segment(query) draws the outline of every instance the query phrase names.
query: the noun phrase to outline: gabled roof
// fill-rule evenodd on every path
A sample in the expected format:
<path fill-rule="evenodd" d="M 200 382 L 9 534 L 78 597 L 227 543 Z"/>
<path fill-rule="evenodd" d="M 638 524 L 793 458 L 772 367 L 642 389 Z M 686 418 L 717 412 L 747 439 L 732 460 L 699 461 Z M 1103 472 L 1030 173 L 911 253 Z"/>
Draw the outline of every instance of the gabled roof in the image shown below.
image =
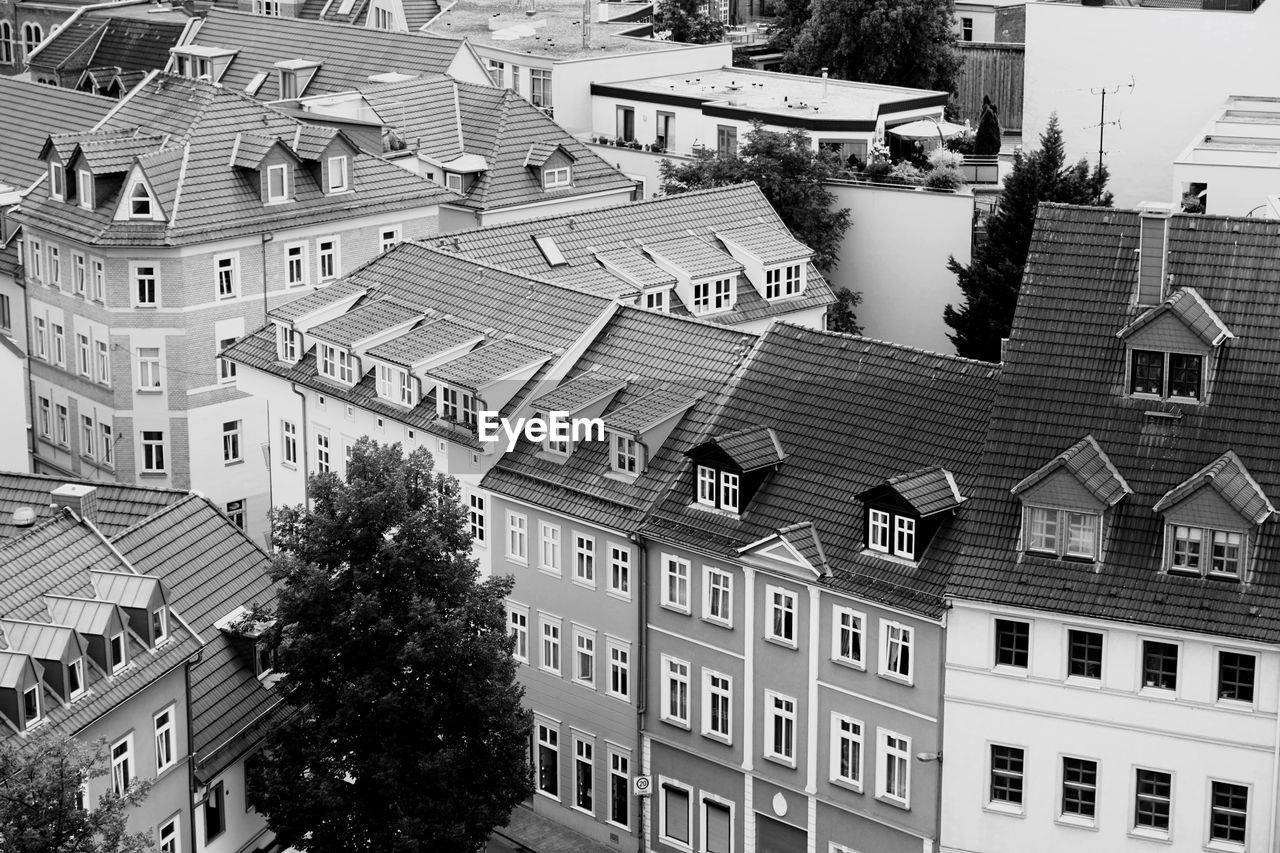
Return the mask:
<path fill-rule="evenodd" d="M 762 557 L 802 566 L 812 571 L 815 577 L 827 577 L 831 570 L 814 525 L 809 522 L 801 522 L 783 528 L 772 534 L 738 549 L 737 553 L 744 557 Z"/>
<path fill-rule="evenodd" d="M 1254 524 L 1260 524 L 1273 516 L 1277 512 L 1259 485 L 1233 451 L 1227 451 L 1182 483 L 1165 493 L 1156 503 L 1153 508 L 1155 512 L 1162 512 L 1173 507 L 1203 487 L 1211 487 L 1241 516 Z"/>
<path fill-rule="evenodd" d="M 24 677 L 32 667 L 33 661 L 25 654 L 8 651 L 0 651 L 0 688 L 12 689 L 17 687 L 23 683 Z"/>
<path fill-rule="evenodd" d="M 731 242 L 755 257 L 765 264 L 772 264 L 811 258 L 813 253 L 811 249 L 793 237 L 789 233 L 758 222 L 716 231 L 715 236 L 725 242 Z"/>
<path fill-rule="evenodd" d="M 168 140 L 165 134 L 131 132 L 127 130 L 105 133 L 88 133 L 75 137 L 74 149 L 70 159 L 82 158 L 96 175 L 127 172 L 139 156 L 154 153 L 161 149 Z M 48 144 L 60 150 L 67 142 L 67 136 L 56 138 L 51 137 Z"/>
<path fill-rule="evenodd" d="M 677 281 L 674 275 L 659 266 L 638 247 L 624 246 L 608 250 L 592 252 L 597 260 L 607 268 L 612 267 L 626 279 L 634 282 L 641 287 L 673 287 Z"/>
<path fill-rule="evenodd" d="M 930 467 L 892 477 L 884 484 L 904 501 L 922 518 L 957 508 L 965 501 L 951 472 L 939 466 Z M 858 495 L 860 499 L 876 489 Z"/>
<path fill-rule="evenodd" d="M 717 448 L 730 458 L 743 473 L 747 473 L 764 468 L 778 465 L 787 457 L 774 430 L 764 426 L 753 426 L 715 437 L 687 451 L 685 455 L 695 458 L 711 446 Z"/>
<path fill-rule="evenodd" d="M 165 507 L 174 504 L 185 496 L 185 492 L 169 489 L 105 482 L 90 483 L 95 489 L 94 525 L 109 536 L 144 519 Z M 73 480 L 54 476 L 8 472 L 0 472 L 0 541 L 24 534 L 29 528 L 13 526 L 13 509 L 25 506 L 35 510 L 38 520 L 53 518 L 62 511 L 54 506 L 51 497 L 52 491 Z"/>
<path fill-rule="evenodd" d="M 0 181 L 24 189 L 45 173 L 45 166 L 40 160 L 42 146 L 51 134 L 80 132 L 96 125 L 118 102 L 112 99 L 67 89 L 47 86 L 6 76 L 0 76 L 0 115 L 5 116 L 5 131 L 0 134 Z M 75 145 L 71 142 L 64 157 L 69 156 Z"/>
<path fill-rule="evenodd" d="M 730 255 L 715 247 L 705 240 L 692 236 L 681 236 L 666 240 L 642 243 L 641 248 L 656 260 L 665 260 L 693 278 L 742 272 L 744 266 Z"/>
<path fill-rule="evenodd" d="M 480 346 L 461 356 L 431 369 L 430 375 L 441 382 L 464 389 L 476 391 L 521 369 L 543 364 L 554 356 L 555 352 L 541 345 L 514 337 L 509 337 Z"/>
<path fill-rule="evenodd" d="M 571 160 L 577 159 L 572 152 L 561 142 L 539 141 L 530 144 L 522 165 L 527 168 L 540 168 L 557 150 L 563 153 Z"/>
<path fill-rule="evenodd" d="M 627 386 L 626 379 L 612 375 L 601 370 L 595 369 L 587 371 L 572 379 L 564 382 L 554 389 L 532 401 L 533 408 L 541 412 L 565 411 L 575 413 L 590 405 L 615 394 Z"/>
<path fill-rule="evenodd" d="M 153 577 L 127 572 L 91 571 L 91 577 L 95 592 L 100 599 L 113 602 L 128 609 L 143 609 L 158 593 L 163 594 L 159 580 Z"/>
<path fill-rule="evenodd" d="M 38 659 L 60 659 L 68 646 L 75 641 L 75 630 L 70 626 L 23 620 L 1 619 L 0 624 L 0 631 L 8 648 L 27 654 Z"/>
<path fill-rule="evenodd" d="M 51 68 L 63 73 L 82 71 L 95 68 L 113 68 L 117 72 L 145 72 L 163 68 L 169 57 L 169 49 L 178 42 L 185 28 L 185 21 L 112 17 L 109 8 L 84 14 L 51 35 L 32 58 L 32 67 Z"/>
<path fill-rule="evenodd" d="M 485 336 L 483 330 L 452 317 L 443 317 L 427 321 L 413 330 L 368 350 L 370 356 L 407 368 L 411 367 L 423 360 L 436 354 L 445 352 L 468 343 L 482 341 Z"/>
<path fill-rule="evenodd" d="M 1011 491 L 1014 495 L 1020 495 L 1062 467 L 1070 473 L 1098 500 L 1107 506 L 1113 506 L 1126 495 L 1133 491 L 1091 434 L 1087 435 L 1014 486 Z"/>
<path fill-rule="evenodd" d="M 280 138 L 256 132 L 250 131 L 238 133 L 235 138 L 230 164 L 241 168 L 258 170 L 266 156 L 273 150 L 280 150 L 295 163 L 300 163 L 302 158 Z"/>
<path fill-rule="evenodd" d="M 305 295 L 271 309 L 268 313 L 268 318 L 290 323 L 326 307 L 345 300 L 355 301 L 367 293 L 367 288 L 348 279 L 340 279 L 339 281 L 323 286 Z"/>
<path fill-rule="evenodd" d="M 610 430 L 635 437 L 639 437 L 649 430 L 681 414 L 698 402 L 702 395 L 681 387 L 676 386 L 656 389 L 635 399 L 605 416 L 606 427 Z"/>
<path fill-rule="evenodd" d="M 958 599 L 1264 642 L 1280 643 L 1280 533 L 1274 523 L 1263 524 L 1249 537 L 1249 571 L 1242 584 L 1164 572 L 1165 516 L 1153 509 L 1182 495 L 1184 483 L 1209 479 L 1215 490 L 1233 481 L 1232 494 L 1252 519 L 1262 517 L 1269 495 L 1280 493 L 1280 397 L 1274 393 L 1276 364 L 1280 364 L 1280 238 L 1274 220 L 1174 214 L 1168 223 L 1167 270 L 1181 289 L 1193 288 L 1236 336 L 1225 356 L 1215 360 L 1212 402 L 1190 406 L 1125 396 L 1126 347 L 1115 334 L 1143 312 L 1130 305 L 1138 270 L 1139 212 L 1101 208 L 1040 205 L 984 454 L 985 477 L 966 505 L 968 543 L 947 592 Z M 1092 434 L 1133 492 L 1110 513 L 1101 565 L 1075 564 L 1017 551 L 1022 506 L 1010 489 L 1044 464 L 1045 448 L 1067 447 Z M 1230 452 L 1258 487 L 1236 474 Z"/>
<path fill-rule="evenodd" d="M 313 328 L 310 333 L 314 337 L 337 346 L 350 347 L 389 329 L 419 320 L 425 316 L 422 310 L 405 306 L 391 300 L 376 300 L 351 310 L 346 313 Z"/>
<path fill-rule="evenodd" d="M 1177 317 L 1208 346 L 1217 346 L 1225 340 L 1235 336 L 1193 287 L 1181 287 L 1170 295 L 1161 305 L 1150 308 L 1117 333 L 1122 339 L 1127 338 L 1159 317 L 1167 313 Z"/>

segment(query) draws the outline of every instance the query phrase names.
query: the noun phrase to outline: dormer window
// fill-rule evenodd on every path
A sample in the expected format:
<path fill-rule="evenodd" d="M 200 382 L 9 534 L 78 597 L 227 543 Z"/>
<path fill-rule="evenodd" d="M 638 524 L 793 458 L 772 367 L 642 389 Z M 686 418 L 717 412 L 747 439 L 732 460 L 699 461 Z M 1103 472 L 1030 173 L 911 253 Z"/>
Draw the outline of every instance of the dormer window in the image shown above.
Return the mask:
<path fill-rule="evenodd" d="M 636 475 L 642 468 L 640 456 L 641 452 L 638 442 L 633 438 L 622 434 L 612 433 L 610 461 L 612 471 L 623 474 Z"/>
<path fill-rule="evenodd" d="M 720 509 L 736 514 L 739 512 L 741 478 L 738 473 L 718 469 L 711 466 L 699 464 L 696 468 L 696 504 L 703 506 Z"/>
<path fill-rule="evenodd" d="M 355 384 L 354 357 L 348 350 L 327 344 L 320 344 L 320 364 L 319 368 L 321 375 L 346 384 Z"/>
<path fill-rule="evenodd" d="M 1130 353 L 1130 393 L 1136 396 L 1152 396 L 1164 399 L 1180 399 L 1198 401 L 1202 398 L 1204 356 L 1194 354 L 1133 349 Z"/>
<path fill-rule="evenodd" d="M 725 310 L 731 307 L 733 288 L 733 278 L 724 278 L 713 280 L 705 280 L 693 284 L 693 314 L 698 315 L 712 313 Z"/>
<path fill-rule="evenodd" d="M 1126 344 L 1125 383 L 1128 394 L 1134 397 L 1194 403 L 1204 402 L 1213 358 L 1221 344 L 1235 336 L 1193 288 L 1180 288 L 1158 305 L 1147 310 L 1117 334 Z"/>
<path fill-rule="evenodd" d="M 143 181 L 137 180 L 133 184 L 129 192 L 129 218 L 149 219 L 153 217 L 153 202 L 149 191 Z"/>
<path fill-rule="evenodd" d="M 350 161 L 346 155 L 328 157 L 326 168 L 327 172 L 327 190 L 329 194 L 343 192 L 351 188 L 348 171 Z"/>
<path fill-rule="evenodd" d="M 39 723 L 42 717 L 42 706 L 39 686 L 35 685 L 23 692 L 23 705 L 25 724 L 25 728 L 29 729 Z"/>
<path fill-rule="evenodd" d="M 267 172 L 267 202 L 271 204 L 283 202 L 288 200 L 287 166 L 283 164 L 269 166 Z"/>
<path fill-rule="evenodd" d="M 668 304 L 668 291 L 664 290 L 658 290 L 656 291 L 649 291 L 644 294 L 644 307 L 651 310 L 659 311 L 665 313 L 669 311 Z"/>
<path fill-rule="evenodd" d="M 803 265 L 798 263 L 784 266 L 771 268 L 766 270 L 765 298 L 770 300 L 792 296 L 800 294 L 803 289 Z"/>
<path fill-rule="evenodd" d="M 271 640 L 269 636 L 262 636 L 255 641 L 254 648 L 255 675 L 260 679 L 269 676 L 278 668 L 277 647 Z"/>
<path fill-rule="evenodd" d="M 568 165 L 556 168 L 548 168 L 543 170 L 543 189 L 549 189 L 571 186 L 571 169 Z"/>
<path fill-rule="evenodd" d="M 67 665 L 66 679 L 67 687 L 67 695 L 69 699 L 74 699 L 83 693 L 85 689 L 83 662 L 83 658 L 76 658 Z"/>
<path fill-rule="evenodd" d="M 916 542 L 917 522 L 915 518 L 884 508 L 869 507 L 867 511 L 866 526 L 866 541 L 865 546 L 868 550 L 910 560 L 916 560 Z"/>
<path fill-rule="evenodd" d="M 376 384 L 378 396 L 384 399 L 409 407 L 415 406 L 417 401 L 416 390 L 412 376 L 405 370 L 390 366 L 379 364 L 377 370 L 377 380 Z"/>
<path fill-rule="evenodd" d="M 451 173 L 445 173 L 445 184 L 447 189 L 458 193 L 462 193 L 463 182 L 461 174 Z"/>
<path fill-rule="evenodd" d="M 167 608 L 162 606 L 151 612 L 151 630 L 153 647 L 160 646 L 169 639 L 168 618 Z"/>
<path fill-rule="evenodd" d="M 294 70 L 279 69 L 279 91 L 281 100 L 289 100 L 296 99 L 299 94 L 298 79 L 297 74 Z"/>
<path fill-rule="evenodd" d="M 1171 573 L 1206 575 L 1231 580 L 1240 580 L 1241 573 L 1244 537 L 1242 532 L 1176 525 L 1169 525 L 1166 532 L 1170 542 L 1168 568 Z"/>
<path fill-rule="evenodd" d="M 50 162 L 49 167 L 50 189 L 50 197 L 56 200 L 66 200 L 66 191 L 65 170 L 62 164 L 58 162 Z"/>
<path fill-rule="evenodd" d="M 475 425 L 477 421 L 477 411 L 475 399 L 469 393 L 444 385 L 440 385 L 440 415 L 446 419 L 470 425 Z"/>
<path fill-rule="evenodd" d="M 1024 509 L 1024 519 L 1027 550 L 1055 557 L 1095 561 L 1099 551 L 1098 536 L 1100 528 L 1100 517 L 1097 513 L 1076 511 L 1027 505 Z"/>
<path fill-rule="evenodd" d="M 93 209 L 94 205 L 94 182 L 92 173 L 85 169 L 81 169 L 77 171 L 77 193 L 79 206 L 86 209 Z"/>
<path fill-rule="evenodd" d="M 109 640 L 109 649 L 111 673 L 114 674 L 123 669 L 127 664 L 125 639 L 123 631 L 111 636 Z"/>
<path fill-rule="evenodd" d="M 283 326 L 277 326 L 277 350 L 279 359 L 286 362 L 296 364 L 299 359 L 300 341 L 301 335 L 296 330 Z"/>

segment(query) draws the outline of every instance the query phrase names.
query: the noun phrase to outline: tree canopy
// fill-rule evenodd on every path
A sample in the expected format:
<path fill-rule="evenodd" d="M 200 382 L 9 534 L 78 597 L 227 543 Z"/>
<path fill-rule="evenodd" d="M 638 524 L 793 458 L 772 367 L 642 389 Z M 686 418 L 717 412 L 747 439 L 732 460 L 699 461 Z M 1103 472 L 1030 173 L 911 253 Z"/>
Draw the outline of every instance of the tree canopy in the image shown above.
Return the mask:
<path fill-rule="evenodd" d="M 953 0 L 780 0 L 778 21 L 773 31 L 773 46 L 784 53 L 784 69 L 795 73 L 816 74 L 825 66 L 833 77 L 864 82 L 953 92 L 960 62 L 952 29 Z"/>
<path fill-rule="evenodd" d="M 129 809 L 141 803 L 149 791 L 150 783 L 134 779 L 123 796 L 107 791 L 89 810 L 80 804 L 82 782 L 108 774 L 107 747 L 105 740 L 88 745 L 47 727 L 24 738 L 0 736 L 0 849 L 8 853 L 143 853 L 153 848 L 150 833 L 131 834 L 125 831 Z"/>
<path fill-rule="evenodd" d="M 963 266 L 952 257 L 947 266 L 957 277 L 966 302 L 958 308 L 949 304 L 944 310 L 944 320 L 954 331 L 949 336 L 961 356 L 995 362 L 1000 360 L 1001 341 L 1010 334 L 1023 272 L 1030 246 L 1038 204 L 1042 202 L 1110 206 L 1113 198 L 1105 189 L 1108 174 L 1105 168 L 1091 170 L 1084 158 L 1073 164 L 1067 163 L 1061 129 L 1055 113 L 1040 138 L 1040 149 L 1017 157 L 1012 172 L 1006 177 L 998 204 L 986 223 L 986 237 L 976 245 L 971 263 Z"/>
<path fill-rule="evenodd" d="M 825 186 L 825 182 L 842 174 L 843 165 L 834 153 L 812 150 L 807 132 L 797 129 L 782 133 L 766 130 L 757 122 L 735 154 L 719 154 L 708 149 L 695 149 L 694 160 L 677 164 L 665 159 L 660 168 L 663 192 L 669 194 L 746 182 L 755 182 L 796 239 L 814 250 L 814 264 L 824 271 L 829 271 L 837 265 L 840 244 L 850 223 L 849 209 L 835 209 L 836 196 Z"/>
<path fill-rule="evenodd" d="M 511 577 L 478 580 L 477 564 L 468 555 L 471 538 L 454 480 L 434 472 L 431 454 L 420 448 L 405 459 L 398 444 L 387 447 L 364 437 L 354 446 L 345 481 L 333 473 L 320 473 L 309 481 L 313 508 L 295 507 L 274 514 L 275 573 L 280 585 L 268 639 L 276 642 L 284 675 L 277 688 L 295 713 L 270 732 L 250 786 L 250 798 L 283 843 L 314 853 L 420 853 L 477 850 L 495 827 L 505 824 L 513 807 L 533 792 L 528 747 L 531 718 L 523 708 L 502 602 L 512 585 Z"/>
<path fill-rule="evenodd" d="M 700 13 L 698 0 L 659 0 L 653 15 L 653 26 L 656 33 L 667 32 L 669 40 L 682 43 L 703 44 L 717 43 L 724 40 L 726 31 L 725 23 L 706 14 Z"/>

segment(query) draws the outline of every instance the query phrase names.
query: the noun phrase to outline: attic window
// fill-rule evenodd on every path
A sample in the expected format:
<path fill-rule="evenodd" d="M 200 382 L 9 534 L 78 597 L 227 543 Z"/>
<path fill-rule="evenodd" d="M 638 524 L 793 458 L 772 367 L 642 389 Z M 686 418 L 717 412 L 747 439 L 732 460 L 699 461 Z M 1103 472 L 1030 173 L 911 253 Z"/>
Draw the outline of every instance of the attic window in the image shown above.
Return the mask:
<path fill-rule="evenodd" d="M 1172 573 L 1199 575 L 1237 581 L 1243 576 L 1245 535 L 1242 531 L 1215 529 L 1171 524 L 1166 526 L 1166 539 L 1168 543 L 1168 571 Z"/>
<path fill-rule="evenodd" d="M 698 505 L 720 509 L 736 514 L 739 512 L 741 479 L 739 474 L 700 464 L 697 467 L 695 499 Z"/>
<path fill-rule="evenodd" d="M 1024 509 L 1024 522 L 1026 534 L 1027 550 L 1056 557 L 1093 561 L 1097 559 L 1100 516 L 1095 513 L 1026 505 Z"/>
<path fill-rule="evenodd" d="M 446 188 L 452 191 L 460 193 L 463 191 L 462 175 L 454 173 L 445 173 L 445 182 Z"/>
<path fill-rule="evenodd" d="M 348 384 L 354 384 L 355 380 L 354 356 L 346 349 L 326 344 L 320 344 L 320 362 L 319 371 L 321 375 Z"/>
<path fill-rule="evenodd" d="M 153 218 L 153 205 L 151 196 L 146 186 L 141 180 L 134 182 L 129 193 L 129 218 Z"/>
<path fill-rule="evenodd" d="M 668 312 L 667 290 L 658 290 L 656 291 L 647 291 L 644 295 L 644 307 L 648 309 L 663 312 Z"/>
<path fill-rule="evenodd" d="M 296 99 L 299 94 L 298 79 L 296 71 L 291 70 L 279 69 L 279 91 L 281 100 L 287 100 Z"/>
<path fill-rule="evenodd" d="M 474 425 L 477 420 L 477 408 L 475 398 L 468 393 L 442 384 L 439 393 L 440 406 L 439 415 L 444 418 L 469 425 Z"/>
<path fill-rule="evenodd" d="M 694 283 L 693 288 L 693 301 L 692 308 L 695 315 L 712 313 L 729 309 L 732 303 L 733 291 L 733 278 L 728 278 L 713 280 L 706 280 Z"/>
<path fill-rule="evenodd" d="M 287 185 L 287 166 L 283 164 L 269 166 L 267 176 L 268 203 L 278 203 L 288 200 Z"/>
<path fill-rule="evenodd" d="M 802 264 L 798 263 L 766 269 L 766 282 L 765 293 L 766 299 L 775 299 L 798 295 L 803 291 L 804 275 L 804 268 Z"/>
<path fill-rule="evenodd" d="M 124 668 L 127 664 L 125 642 L 123 632 L 111 636 L 109 641 L 111 674 L 114 674 Z"/>
<path fill-rule="evenodd" d="M 543 189 L 549 189 L 570 186 L 571 182 L 571 167 L 567 166 L 543 169 Z"/>
<path fill-rule="evenodd" d="M 610 459 L 611 470 L 617 473 L 635 476 L 643 467 L 641 457 L 642 452 L 638 442 L 633 438 L 615 432 L 612 436 Z"/>
<path fill-rule="evenodd" d="M 867 510 L 866 529 L 866 548 L 872 551 L 912 560 L 916 559 L 916 519 L 884 509 L 871 507 Z"/>
<path fill-rule="evenodd" d="M 282 326 L 278 326 L 277 349 L 279 360 L 296 364 L 299 359 L 299 351 L 300 335 L 296 330 Z"/>
<path fill-rule="evenodd" d="M 169 637 L 168 618 L 168 612 L 166 607 L 162 606 L 151 612 L 151 629 L 153 645 L 157 647 L 168 641 Z"/>
<path fill-rule="evenodd" d="M 348 172 L 348 166 L 349 160 L 347 156 L 343 155 L 328 158 L 327 165 L 327 185 L 329 194 L 347 191 L 350 187 Z"/>
<path fill-rule="evenodd" d="M 80 169 L 77 172 L 78 189 L 77 187 L 78 202 L 81 207 L 87 209 L 93 209 L 94 205 L 94 183 L 92 173 L 85 169 Z"/>
<path fill-rule="evenodd" d="M 23 692 L 23 704 L 25 728 L 30 729 L 41 721 L 40 685 L 36 685 Z"/>
<path fill-rule="evenodd" d="M 1134 349 L 1130 351 L 1130 393 L 1135 396 L 1141 396 L 1198 401 L 1202 398 L 1204 356 L 1195 354 Z"/>
<path fill-rule="evenodd" d="M 554 267 L 563 265 L 567 265 L 567 261 L 563 254 L 556 244 L 553 238 L 549 236 L 541 236 L 535 235 L 533 238 L 535 244 L 544 258 L 548 265 Z"/>
<path fill-rule="evenodd" d="M 83 693 L 85 688 L 83 662 L 83 658 L 79 657 L 67 664 L 66 681 L 68 698 L 73 699 Z"/>
<path fill-rule="evenodd" d="M 58 162 L 49 162 L 50 191 L 50 197 L 56 200 L 66 200 L 65 170 L 62 164 Z"/>

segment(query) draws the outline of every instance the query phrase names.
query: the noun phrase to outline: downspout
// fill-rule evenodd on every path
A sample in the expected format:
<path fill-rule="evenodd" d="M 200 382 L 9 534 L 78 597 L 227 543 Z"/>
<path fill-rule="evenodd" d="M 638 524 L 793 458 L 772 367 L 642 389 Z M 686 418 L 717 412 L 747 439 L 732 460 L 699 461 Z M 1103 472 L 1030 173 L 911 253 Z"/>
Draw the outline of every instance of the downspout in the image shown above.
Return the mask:
<path fill-rule="evenodd" d="M 948 612 L 951 608 L 951 601 L 944 601 L 944 611 L 940 626 L 939 685 L 937 722 L 937 776 L 935 793 L 934 849 L 938 851 L 942 849 L 941 841 L 943 784 L 943 777 L 945 710 L 946 650 L 948 631 Z"/>
<path fill-rule="evenodd" d="M 633 533 L 629 537 L 637 545 L 638 591 L 637 651 L 636 660 L 640 662 L 636 684 L 637 705 L 636 712 L 637 738 L 637 758 L 643 760 L 644 717 L 647 705 L 647 549 L 642 538 Z M 637 814 L 639 830 L 637 853 L 645 853 L 648 830 L 644 819 L 645 811 L 642 802 Z M 642 765 L 640 775 L 647 775 L 650 768 Z"/>
<path fill-rule="evenodd" d="M 302 442 L 302 446 L 299 458 L 303 475 L 304 495 L 303 506 L 309 506 L 309 454 L 310 446 L 308 440 L 306 398 L 304 393 L 299 390 L 296 383 L 291 383 L 291 390 L 301 399 L 301 412 L 300 437 Z"/>
<path fill-rule="evenodd" d="M 267 262 L 267 251 L 266 244 L 273 239 L 273 233 L 265 232 L 260 235 L 260 239 L 262 270 L 261 279 L 262 284 L 263 324 L 268 323 L 268 285 Z"/>
<path fill-rule="evenodd" d="M 197 835 L 196 836 L 195 817 L 196 808 L 195 801 L 198 787 L 196 775 L 197 765 L 196 756 L 194 750 L 192 713 L 190 697 L 190 668 L 193 661 L 188 661 L 184 674 L 186 681 L 186 688 L 185 717 L 186 715 L 189 776 L 191 811 L 186 822 L 188 830 L 190 847 L 186 848 L 193 851 L 199 849 L 196 845 Z"/>
<path fill-rule="evenodd" d="M 1276 792 L 1280 786 L 1280 707 L 1277 707 L 1275 738 L 1273 745 L 1273 760 L 1272 791 L 1270 799 L 1272 809 L 1271 828 L 1271 836 L 1268 849 L 1274 852 L 1280 850 L 1280 804 L 1277 800 Z"/>
<path fill-rule="evenodd" d="M 265 401 L 266 411 L 266 421 L 267 435 L 265 447 L 265 461 L 267 469 L 269 510 L 268 519 L 270 519 L 270 513 L 274 508 L 274 487 L 271 445 L 272 419 L 270 413 L 270 398 Z M 269 552 L 273 550 L 273 527 L 269 521 L 266 533 L 266 547 Z"/>

